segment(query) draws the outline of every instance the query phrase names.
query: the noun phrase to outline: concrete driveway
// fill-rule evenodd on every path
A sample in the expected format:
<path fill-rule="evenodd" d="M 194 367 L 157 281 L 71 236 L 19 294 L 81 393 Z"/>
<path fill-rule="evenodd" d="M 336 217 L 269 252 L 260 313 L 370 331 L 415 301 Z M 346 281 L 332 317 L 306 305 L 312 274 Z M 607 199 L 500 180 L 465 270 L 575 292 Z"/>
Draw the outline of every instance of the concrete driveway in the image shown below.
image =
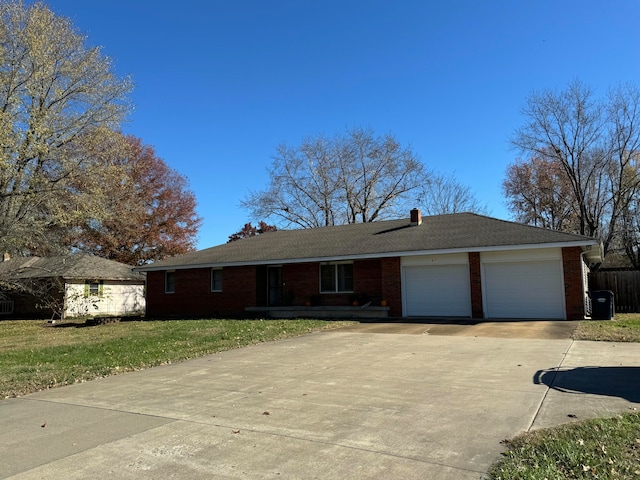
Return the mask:
<path fill-rule="evenodd" d="M 525 431 L 590 417 L 640 409 L 640 357 L 637 345 L 573 341 L 569 338 L 501 338 L 495 335 L 442 335 L 423 330 L 424 324 L 396 325 L 396 333 L 371 331 L 376 324 L 363 324 L 360 329 L 324 332 L 236 350 L 194 360 L 0 401 L 0 478 L 131 479 L 340 479 L 351 478 L 480 479 L 504 449 L 500 441 Z"/>

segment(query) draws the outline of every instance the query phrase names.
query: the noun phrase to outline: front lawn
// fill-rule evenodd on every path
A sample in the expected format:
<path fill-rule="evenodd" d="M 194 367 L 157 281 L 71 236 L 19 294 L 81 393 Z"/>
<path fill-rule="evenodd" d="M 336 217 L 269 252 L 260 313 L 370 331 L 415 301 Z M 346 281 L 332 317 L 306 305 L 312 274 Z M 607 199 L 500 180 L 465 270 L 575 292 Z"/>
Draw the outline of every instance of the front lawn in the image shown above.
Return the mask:
<path fill-rule="evenodd" d="M 640 313 L 632 313 L 630 314 L 616 314 L 612 320 L 587 320 L 580 322 L 574 333 L 574 339 L 579 340 L 607 341 L 616 342 L 640 342 Z"/>
<path fill-rule="evenodd" d="M 490 480 L 554 480 L 573 479 L 628 480 L 640 478 L 640 414 L 626 414 L 610 418 L 588 420 L 524 434 L 508 442 L 509 450 L 504 454 L 504 458 L 490 469 Z"/>
<path fill-rule="evenodd" d="M 610 480 L 640 479 L 640 414 L 635 413 L 609 418 L 593 419 L 524 434 L 506 442 L 509 448 L 503 459 L 491 468 L 489 479 L 494 480 L 595 479 Z M 640 342 L 640 314 L 616 314 L 613 320 L 586 320 L 581 322 L 574 333 L 574 339 L 579 340 L 622 342 Z"/>
<path fill-rule="evenodd" d="M 0 321 L 0 398 L 17 396 L 44 389 L 174 362 L 253 344 L 304 334 L 312 331 L 342 327 L 353 322 L 333 322 L 318 320 L 183 320 L 161 321 L 128 321 L 96 326 L 87 326 L 83 323 L 66 322 L 52 325 L 38 320 Z"/>

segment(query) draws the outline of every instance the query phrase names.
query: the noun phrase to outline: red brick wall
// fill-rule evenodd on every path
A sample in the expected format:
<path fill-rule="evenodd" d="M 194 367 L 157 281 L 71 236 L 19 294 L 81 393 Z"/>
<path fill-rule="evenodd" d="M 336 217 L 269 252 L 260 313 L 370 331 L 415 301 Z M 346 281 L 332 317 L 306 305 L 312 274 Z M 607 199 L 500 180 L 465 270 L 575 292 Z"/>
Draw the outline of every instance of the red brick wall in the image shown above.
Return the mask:
<path fill-rule="evenodd" d="M 182 316 L 192 317 L 215 316 L 243 316 L 245 306 L 256 306 L 256 267 L 225 267 L 223 271 L 223 292 L 210 292 L 210 268 L 175 270 L 175 292 L 170 294 L 164 293 L 164 271 L 147 273 L 147 315 L 151 317 Z M 355 299 L 362 304 L 370 300 L 373 305 L 379 305 L 382 299 L 392 300 L 397 312 L 394 316 L 401 316 L 400 278 L 399 259 L 392 259 L 390 275 L 397 275 L 396 279 L 383 277 L 382 261 L 378 259 L 354 261 L 354 293 L 320 294 L 320 283 L 319 263 L 287 264 L 283 266 L 282 275 L 284 297 L 290 301 L 292 305 L 301 306 L 310 303 L 314 305 L 344 306 L 351 305 Z"/>
<path fill-rule="evenodd" d="M 472 314 L 472 318 L 484 318 L 482 294 L 481 266 L 480 257 L 480 253 L 476 252 L 468 252 L 469 263 L 470 283 Z"/>
<path fill-rule="evenodd" d="M 283 279 L 285 292 L 289 293 L 291 297 L 293 306 L 304 306 L 309 302 L 318 303 L 315 297 L 319 292 L 319 268 L 317 263 L 302 263 L 298 264 L 288 264 L 283 266 Z"/>
<path fill-rule="evenodd" d="M 382 299 L 382 268 L 380 259 L 371 259 L 367 260 L 361 260 L 354 262 L 354 291 L 364 297 L 371 297 L 370 300 L 379 303 Z"/>
<path fill-rule="evenodd" d="M 390 317 L 402 317 L 402 311 L 401 276 L 401 265 L 399 256 L 390 258 L 384 258 L 380 260 L 381 264 L 382 284 L 382 295 L 390 309 L 389 314 Z"/>
<path fill-rule="evenodd" d="M 211 292 L 210 276 L 211 268 L 175 270 L 175 293 L 164 293 L 164 286 L 165 271 L 153 271 L 147 273 L 147 317 L 182 317 L 231 316 L 243 315 L 245 306 L 255 306 L 256 293 L 255 267 L 231 267 L 223 269 L 223 292 Z"/>
<path fill-rule="evenodd" d="M 565 292 L 566 314 L 568 320 L 578 320 L 583 319 L 585 315 L 584 306 L 581 249 L 580 247 L 566 247 L 562 249 L 562 259 L 564 275 L 564 286 Z"/>
<path fill-rule="evenodd" d="M 362 304 L 372 300 L 372 305 L 379 305 L 382 298 L 382 283 L 381 262 L 377 259 L 354 261 L 353 269 L 354 279 L 354 293 L 320 293 L 320 280 L 319 263 L 288 264 L 283 266 L 283 281 L 285 285 L 285 292 L 289 293 L 293 305 L 299 306 L 304 305 L 308 302 L 314 305 L 344 306 L 351 305 L 355 299 Z"/>

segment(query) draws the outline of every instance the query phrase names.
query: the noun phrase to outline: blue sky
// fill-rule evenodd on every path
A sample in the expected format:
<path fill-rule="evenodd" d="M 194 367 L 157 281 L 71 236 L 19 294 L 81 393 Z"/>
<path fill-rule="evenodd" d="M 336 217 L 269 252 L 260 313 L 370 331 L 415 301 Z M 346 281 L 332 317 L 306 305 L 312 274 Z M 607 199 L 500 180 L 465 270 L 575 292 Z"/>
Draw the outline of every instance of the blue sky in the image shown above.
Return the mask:
<path fill-rule="evenodd" d="M 296 145 L 305 137 L 321 134 L 330 136 L 355 126 L 370 127 L 378 134 L 393 133 L 402 144 L 409 145 L 428 167 L 444 174 L 455 174 L 459 182 L 470 187 L 481 202 L 486 203 L 492 216 L 509 219 L 500 187 L 507 167 L 518 155 L 509 145 L 510 135 L 525 121 L 519 112 L 532 90 L 560 89 L 576 78 L 603 94 L 622 81 L 638 83 L 640 40 L 640 3 L 636 0 L 534 0 L 360 1 L 168 0 L 49 0 L 44 2 L 57 14 L 68 17 L 91 45 L 101 45 L 119 75 L 131 75 L 136 86 L 131 98 L 136 107 L 124 129 L 155 148 L 157 155 L 188 179 L 198 201 L 198 214 L 204 218 L 197 245 L 199 249 L 223 243 L 247 221 L 258 222 L 238 205 L 248 191 L 262 189 L 268 178 L 266 170 L 278 144 Z"/>

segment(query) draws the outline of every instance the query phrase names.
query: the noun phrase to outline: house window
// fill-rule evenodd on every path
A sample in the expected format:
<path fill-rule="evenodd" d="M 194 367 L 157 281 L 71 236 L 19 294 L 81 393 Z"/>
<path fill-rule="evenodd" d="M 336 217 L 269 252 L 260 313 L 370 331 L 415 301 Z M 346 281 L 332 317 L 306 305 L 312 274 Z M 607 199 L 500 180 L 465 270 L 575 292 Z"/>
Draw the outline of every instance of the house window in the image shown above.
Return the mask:
<path fill-rule="evenodd" d="M 166 271 L 165 274 L 165 293 L 175 293 L 175 271 Z"/>
<path fill-rule="evenodd" d="M 223 269 L 212 269 L 211 274 L 211 292 L 221 292 L 223 285 Z"/>
<path fill-rule="evenodd" d="M 86 280 L 85 282 L 84 297 L 86 298 L 92 296 L 103 296 L 103 281 L 93 280 Z"/>
<path fill-rule="evenodd" d="M 353 263 L 332 263 L 330 264 L 321 264 L 320 269 L 320 275 L 321 293 L 347 293 L 353 291 Z"/>

